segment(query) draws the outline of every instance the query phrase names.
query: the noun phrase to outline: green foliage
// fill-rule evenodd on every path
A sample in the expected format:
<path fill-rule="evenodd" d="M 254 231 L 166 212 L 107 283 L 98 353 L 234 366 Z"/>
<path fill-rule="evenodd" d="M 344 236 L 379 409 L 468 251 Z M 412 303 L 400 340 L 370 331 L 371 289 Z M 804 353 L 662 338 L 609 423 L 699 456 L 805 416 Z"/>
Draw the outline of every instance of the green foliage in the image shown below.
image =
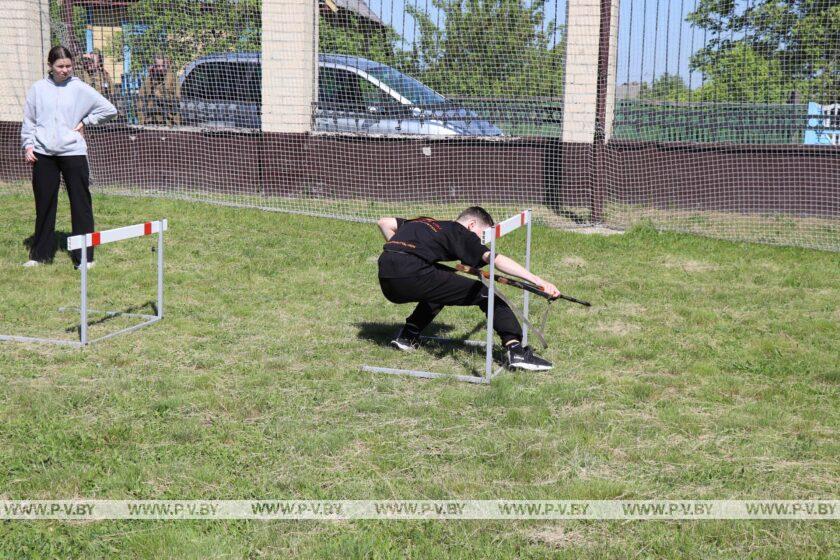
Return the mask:
<path fill-rule="evenodd" d="M 50 0 L 49 8 L 51 27 L 51 46 L 62 45 L 66 47 L 79 52 L 73 52 L 78 56 L 86 43 L 86 39 L 85 34 L 87 22 L 87 15 L 86 8 L 79 6 L 72 6 L 72 21 L 67 22 L 64 5 L 56 0 Z M 72 28 L 72 36 L 68 33 Z"/>
<path fill-rule="evenodd" d="M 356 14 L 350 13 L 344 13 L 341 17 L 329 17 L 320 16 L 319 25 L 319 52 L 342 54 L 363 57 L 393 66 L 411 66 L 411 54 L 398 49 L 397 45 L 401 38 L 392 28 L 375 26 Z"/>
<path fill-rule="evenodd" d="M 674 74 L 665 73 L 658 78 L 650 85 L 645 82 L 641 84 L 640 94 L 640 98 L 648 100 L 675 101 L 688 101 L 691 93 L 681 76 Z"/>
<path fill-rule="evenodd" d="M 545 0 L 527 3 L 521 0 L 432 0 L 433 5 L 445 15 L 441 18 L 432 18 L 429 13 L 410 5 L 405 8 L 416 19 L 420 32 L 417 48 L 418 63 L 424 82 L 443 93 L 451 95 L 520 97 L 549 96 L 561 96 L 563 87 L 565 52 L 565 42 L 562 38 L 554 42 L 554 36 L 564 33 L 545 15 Z"/>
<path fill-rule="evenodd" d="M 140 0 L 128 6 L 127 20 L 136 27 L 133 32 L 115 34 L 110 50 L 111 54 L 121 58 L 122 44 L 129 45 L 132 53 L 132 69 L 137 70 L 147 67 L 156 55 L 165 55 L 178 67 L 204 54 L 222 52 L 260 51 L 261 45 L 261 0 L 219 0 L 209 3 L 193 0 L 178 3 L 176 10 L 172 4 L 155 0 Z"/>
<path fill-rule="evenodd" d="M 789 77 L 784 74 L 779 60 L 763 58 L 751 46 L 741 43 L 736 43 L 728 50 L 716 54 L 706 69 L 707 81 L 695 94 L 695 98 L 704 101 L 716 101 L 731 100 L 748 103 L 783 103 L 787 101 L 792 83 Z"/>
<path fill-rule="evenodd" d="M 717 95 L 716 100 L 741 101 L 775 99 L 795 90 L 807 99 L 823 103 L 837 102 L 840 94 L 840 3 L 830 0 L 757 0 L 743 9 L 733 0 L 700 0 L 695 11 L 688 15 L 687 20 L 712 33 L 709 42 L 691 58 L 692 69 L 701 71 L 710 76 L 712 84 L 706 95 Z M 726 70 L 734 70 L 734 65 L 739 56 L 746 56 L 738 77 L 748 79 L 747 86 L 720 84 L 721 81 L 737 81 L 727 77 Z M 762 93 L 756 94 L 756 89 L 764 89 Z"/>

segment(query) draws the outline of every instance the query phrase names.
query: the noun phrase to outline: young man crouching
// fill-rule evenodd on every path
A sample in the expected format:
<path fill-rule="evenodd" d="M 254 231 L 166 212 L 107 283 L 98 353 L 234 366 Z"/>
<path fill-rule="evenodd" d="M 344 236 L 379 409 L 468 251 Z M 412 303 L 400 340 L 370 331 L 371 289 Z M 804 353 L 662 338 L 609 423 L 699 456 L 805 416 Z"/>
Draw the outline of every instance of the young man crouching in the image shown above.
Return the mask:
<path fill-rule="evenodd" d="M 441 268 L 436 263 L 447 261 L 459 261 L 466 265 L 478 268 L 489 262 L 490 252 L 482 242 L 481 233 L 495 224 L 488 211 L 475 206 L 466 209 L 453 221 L 441 221 L 424 217 L 408 220 L 402 218 L 382 217 L 377 223 L 386 241 L 378 261 L 380 286 L 387 300 L 399 304 L 413 302 L 419 303 L 390 344 L 401 350 L 410 352 L 419 346 L 420 334 L 445 306 L 478 306 L 486 315 L 488 308 L 488 289 L 478 280 L 472 280 Z M 532 349 L 521 345 L 522 329 L 510 307 L 498 298 L 494 298 L 494 330 L 500 337 L 505 350 L 507 367 L 536 371 L 552 369 L 552 363 L 534 354 Z M 500 271 L 535 284 L 552 297 L 560 294 L 555 286 L 530 272 L 510 258 L 497 253 L 494 264 Z"/>

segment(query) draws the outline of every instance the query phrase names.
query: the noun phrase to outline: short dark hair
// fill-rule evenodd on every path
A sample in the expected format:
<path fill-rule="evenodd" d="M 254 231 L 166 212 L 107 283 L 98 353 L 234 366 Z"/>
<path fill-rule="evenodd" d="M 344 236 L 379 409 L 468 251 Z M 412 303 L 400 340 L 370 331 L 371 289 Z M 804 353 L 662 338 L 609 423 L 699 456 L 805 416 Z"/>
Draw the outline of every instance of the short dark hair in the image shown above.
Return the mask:
<path fill-rule="evenodd" d="M 59 45 L 50 49 L 47 60 L 50 65 L 54 64 L 57 60 L 61 59 L 66 58 L 71 60 L 71 63 L 74 59 L 74 56 L 70 50 L 63 46 Z"/>
<path fill-rule="evenodd" d="M 494 221 L 492 217 L 484 208 L 477 206 L 472 206 L 461 212 L 455 221 L 460 221 L 472 219 L 475 219 L 487 226 L 494 226 Z"/>

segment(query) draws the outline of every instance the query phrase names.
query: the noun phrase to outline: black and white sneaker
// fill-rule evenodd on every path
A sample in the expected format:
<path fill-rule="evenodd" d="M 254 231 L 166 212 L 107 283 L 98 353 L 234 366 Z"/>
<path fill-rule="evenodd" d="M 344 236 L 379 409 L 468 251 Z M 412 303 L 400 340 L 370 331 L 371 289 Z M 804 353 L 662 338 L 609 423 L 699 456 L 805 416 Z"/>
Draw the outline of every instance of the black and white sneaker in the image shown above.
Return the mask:
<path fill-rule="evenodd" d="M 419 348 L 420 344 L 420 339 L 419 335 L 408 331 L 403 327 L 390 342 L 391 346 L 395 347 L 395 348 L 405 352 L 411 352 Z"/>
<path fill-rule="evenodd" d="M 513 344 L 507 348 L 506 352 L 507 356 L 507 366 L 511 369 L 516 368 L 531 371 L 545 371 L 554 368 L 552 363 L 536 355 L 530 346 L 523 347 L 519 344 Z"/>

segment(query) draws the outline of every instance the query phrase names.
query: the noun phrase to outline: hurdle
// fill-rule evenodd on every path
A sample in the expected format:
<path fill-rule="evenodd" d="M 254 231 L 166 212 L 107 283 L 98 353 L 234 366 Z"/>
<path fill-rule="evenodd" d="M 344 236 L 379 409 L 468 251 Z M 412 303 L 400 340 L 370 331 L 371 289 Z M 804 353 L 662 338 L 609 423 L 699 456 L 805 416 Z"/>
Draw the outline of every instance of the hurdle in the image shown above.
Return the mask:
<path fill-rule="evenodd" d="M 390 375 L 432 379 L 437 378 L 448 378 L 467 383 L 488 385 L 503 371 L 504 365 L 494 369 L 493 358 L 493 342 L 494 332 L 493 327 L 495 295 L 495 263 L 498 240 L 524 226 L 526 230 L 526 250 L 524 267 L 530 272 L 531 261 L 532 211 L 528 209 L 482 231 L 482 243 L 490 245 L 489 278 L 487 283 L 488 293 L 488 305 L 485 340 L 462 340 L 439 337 L 421 337 L 421 339 L 442 342 L 454 342 L 475 347 L 484 347 L 485 351 L 484 371 L 482 376 L 460 375 L 417 370 L 398 369 L 367 365 L 362 366 L 362 371 Z M 522 324 L 523 334 L 522 346 L 527 345 L 528 329 L 529 293 L 524 291 L 522 314 L 526 321 Z"/>
<path fill-rule="evenodd" d="M 80 307 L 60 307 L 59 312 L 78 311 L 80 315 L 79 340 L 71 340 L 5 335 L 0 335 L 0 341 L 7 341 L 56 344 L 74 347 L 82 347 L 127 333 L 134 331 L 162 320 L 164 315 L 164 239 L 163 232 L 168 229 L 168 220 L 161 219 L 104 231 L 72 236 L 67 239 L 67 247 L 69 251 L 80 250 L 81 258 L 79 269 L 81 274 L 80 287 Z M 87 248 L 157 233 L 157 303 L 154 315 L 113 311 L 99 311 L 88 308 L 88 289 Z M 143 319 L 143 322 L 93 339 L 89 338 L 88 327 L 88 318 L 90 314 L 111 317 L 119 316 Z"/>

